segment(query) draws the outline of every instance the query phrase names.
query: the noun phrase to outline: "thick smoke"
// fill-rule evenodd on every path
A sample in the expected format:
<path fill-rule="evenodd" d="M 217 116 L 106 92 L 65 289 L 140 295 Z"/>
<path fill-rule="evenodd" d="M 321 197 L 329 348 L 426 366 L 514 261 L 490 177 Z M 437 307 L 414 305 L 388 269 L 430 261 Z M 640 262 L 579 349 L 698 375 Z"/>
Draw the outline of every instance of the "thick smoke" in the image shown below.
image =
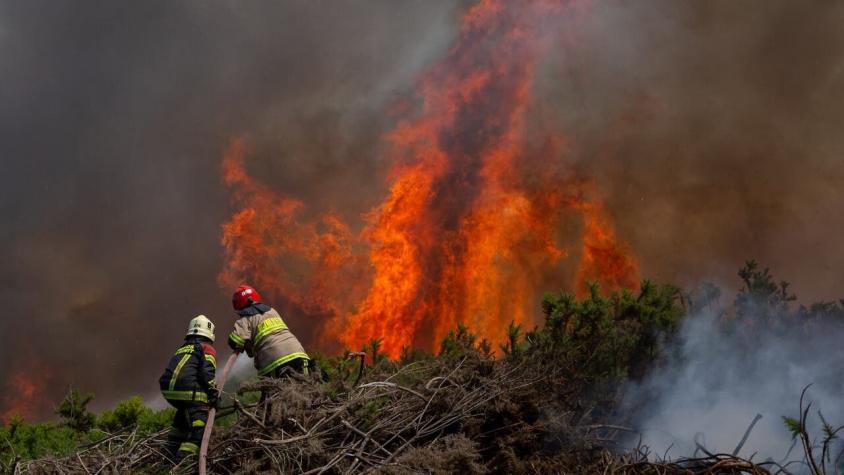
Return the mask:
<path fill-rule="evenodd" d="M 154 394 L 157 376 L 189 318 L 202 311 L 212 317 L 223 335 L 231 325 L 227 294 L 216 285 L 221 266 L 220 225 L 230 215 L 228 191 L 220 183 L 218 164 L 229 139 L 244 135 L 255 149 L 247 166 L 261 181 L 308 203 L 313 210 L 334 209 L 352 224 L 384 194 L 379 150 L 382 134 L 393 126 L 390 110 L 425 66 L 446 53 L 465 3 L 409 1 L 343 2 L 210 3 L 4 2 L 0 7 L 0 298 L 4 304 L 0 413 L 19 400 L 18 374 L 39 375 L 36 410 L 29 415 L 45 416 L 69 383 L 97 393 L 100 408 L 132 393 Z M 810 299 L 835 297 L 842 284 L 843 252 L 832 237 L 844 232 L 844 216 L 835 212 L 844 200 L 841 124 L 844 113 L 841 24 L 844 4 L 819 1 L 810 6 L 784 0 L 685 2 L 588 2 L 566 21 L 566 39 L 553 51 L 535 91 L 531 123 L 560 131 L 579 167 L 604 193 L 619 234 L 639 254 L 643 275 L 686 285 L 704 276 L 727 277 L 744 258 L 756 257 L 793 278 L 798 293 Z M 291 326 L 305 328 L 309 322 L 290 314 Z"/>
<path fill-rule="evenodd" d="M 679 2 L 668 0 L 600 2 L 577 23 L 572 41 L 562 50 L 549 81 L 547 100 L 558 106 L 554 119 L 560 121 L 581 164 L 603 186 L 619 232 L 639 254 L 643 276 L 690 286 L 702 279 L 728 280 L 737 265 L 749 258 L 758 258 L 791 279 L 799 296 L 809 300 L 837 298 L 841 292 L 844 252 L 835 237 L 844 233 L 844 216 L 839 211 L 844 200 L 843 138 L 837 130 L 844 117 L 844 29 L 844 4 L 837 2 L 800 3 L 786 0 Z"/>
<path fill-rule="evenodd" d="M 713 453 L 733 453 L 757 413 L 762 416 L 739 453 L 759 461 L 770 459 L 780 463 L 803 459 L 802 446 L 791 447 L 795 441 L 783 421 L 782 416 L 798 418 L 801 391 L 811 383 L 805 402 L 813 404 L 807 420 L 812 439 L 821 440 L 821 420 L 817 411 L 835 427 L 844 424 L 844 409 L 840 396 L 844 386 L 840 373 L 844 360 L 844 351 L 840 343 L 843 335 L 841 323 L 815 322 L 807 327 L 798 323 L 786 323 L 785 327 L 769 325 L 729 327 L 711 310 L 688 318 L 684 325 L 675 353 L 667 366 L 656 371 L 642 384 L 630 390 L 627 396 L 630 411 L 639 414 L 635 425 L 641 433 L 641 440 L 630 440 L 633 445 L 640 443 L 652 450 L 653 456 L 689 456 L 699 452 L 698 444 Z"/>
<path fill-rule="evenodd" d="M 97 393 L 100 408 L 131 394 L 155 394 L 159 371 L 179 341 L 189 319 L 200 312 L 211 316 L 224 336 L 233 323 L 227 289 L 219 289 L 215 278 L 221 267 L 220 225 L 230 213 L 228 192 L 219 179 L 219 165 L 225 146 L 232 137 L 246 133 L 260 153 L 252 165 L 266 183 L 320 205 L 367 202 L 377 164 L 372 157 L 385 122 L 384 108 L 425 64 L 447 47 L 456 20 L 451 2 L 384 2 L 371 2 L 365 10 L 358 3 L 285 2 L 244 5 L 240 2 L 195 3 L 147 2 L 121 6 L 108 2 L 4 2 L 0 9 L 0 149 L 3 167 L 0 177 L 0 299 L 3 303 L 3 344 L 0 348 L 0 415 L 11 406 L 24 408 L 24 415 L 44 417 L 69 384 Z M 18 406 L 23 388 L 18 375 L 39 376 L 33 398 L 39 407 Z"/>

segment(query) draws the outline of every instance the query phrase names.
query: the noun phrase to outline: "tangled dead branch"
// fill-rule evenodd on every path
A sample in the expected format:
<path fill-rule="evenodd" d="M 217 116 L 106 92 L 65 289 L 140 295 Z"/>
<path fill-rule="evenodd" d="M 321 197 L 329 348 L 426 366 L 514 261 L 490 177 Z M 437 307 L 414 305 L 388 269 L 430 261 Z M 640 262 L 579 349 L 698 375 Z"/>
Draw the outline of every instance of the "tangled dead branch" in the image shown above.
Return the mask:
<path fill-rule="evenodd" d="M 577 410 L 566 396 L 564 378 L 553 366 L 529 367 L 530 361 L 506 362 L 470 352 L 458 358 L 432 359 L 400 367 L 390 362 L 369 369 L 363 379 L 352 384 L 343 381 L 323 382 L 316 375 L 308 378 L 293 375 L 280 379 L 259 379 L 243 386 L 239 393 L 259 391 L 264 395 L 258 405 L 246 405 L 236 401 L 230 410 L 238 414 L 233 426 L 217 428 L 208 453 L 209 473 L 391 474 L 396 473 L 541 473 L 684 474 L 727 473 L 766 474 L 766 468 L 732 455 L 712 454 L 701 458 L 670 462 L 650 461 L 644 450 L 616 454 L 609 450 L 615 440 L 631 429 L 589 421 L 589 411 Z M 90 474 L 195 472 L 197 460 L 190 458 L 175 468 L 164 454 L 164 432 L 142 438 L 130 433 L 116 434 L 63 459 L 44 459 L 18 464 L 14 473 L 81 473 Z"/>

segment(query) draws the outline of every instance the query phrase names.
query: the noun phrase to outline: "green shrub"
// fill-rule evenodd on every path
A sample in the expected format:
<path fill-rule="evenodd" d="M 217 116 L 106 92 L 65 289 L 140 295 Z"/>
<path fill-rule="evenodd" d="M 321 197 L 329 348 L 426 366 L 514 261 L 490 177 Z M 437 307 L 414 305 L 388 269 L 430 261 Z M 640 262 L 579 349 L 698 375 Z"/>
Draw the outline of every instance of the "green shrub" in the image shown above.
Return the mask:
<path fill-rule="evenodd" d="M 461 322 L 458 322 L 456 330 L 450 331 L 442 341 L 440 349 L 440 356 L 451 356 L 461 354 L 466 351 L 477 351 L 475 343 L 477 336 L 469 331 L 468 327 Z"/>
<path fill-rule="evenodd" d="M 140 433 L 153 433 L 169 427 L 176 409 L 169 408 L 159 411 L 154 411 L 145 405 L 142 399 L 138 396 L 134 396 L 118 403 L 114 410 L 104 411 L 97 422 L 97 427 L 108 432 L 117 432 L 137 428 Z"/>
<path fill-rule="evenodd" d="M 15 416 L 9 421 L 5 427 L 0 428 L 0 462 L 5 467 L 10 466 L 16 458 L 24 460 L 48 456 L 60 456 L 69 454 L 74 452 L 78 444 L 77 433 L 69 427 L 46 423 L 30 424 L 25 422 L 22 418 Z"/>
<path fill-rule="evenodd" d="M 527 349 L 541 352 L 562 353 L 574 361 L 576 366 L 587 379 L 622 378 L 627 377 L 640 378 L 654 361 L 658 359 L 664 343 L 674 335 L 678 329 L 683 310 L 679 303 L 680 293 L 678 288 L 670 285 L 657 285 L 644 280 L 637 295 L 625 290 L 613 292 L 606 297 L 602 296 L 596 283 L 589 286 L 589 295 L 581 301 L 571 294 L 546 295 L 541 304 L 545 318 L 545 327 L 529 333 L 526 340 L 532 343 Z"/>

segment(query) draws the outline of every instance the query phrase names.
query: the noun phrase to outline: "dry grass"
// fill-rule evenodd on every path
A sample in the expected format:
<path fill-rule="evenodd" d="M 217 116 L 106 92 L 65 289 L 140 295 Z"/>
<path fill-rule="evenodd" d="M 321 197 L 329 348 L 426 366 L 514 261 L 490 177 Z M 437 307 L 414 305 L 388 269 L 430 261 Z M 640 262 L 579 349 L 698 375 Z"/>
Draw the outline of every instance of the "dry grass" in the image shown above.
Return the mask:
<path fill-rule="evenodd" d="M 630 429 L 596 423 L 571 399 L 562 370 L 547 363 L 531 367 L 529 362 L 513 363 L 488 358 L 471 351 L 461 357 L 432 359 L 399 367 L 387 361 L 358 380 L 322 382 L 317 375 L 307 378 L 292 374 L 280 380 L 260 379 L 244 386 L 241 391 L 262 391 L 265 400 L 252 406 L 234 405 L 238 417 L 235 425 L 215 430 L 208 458 L 209 473 L 395 474 L 414 473 L 580 473 L 631 474 L 769 474 L 764 467 L 730 455 L 708 454 L 704 457 L 670 462 L 650 460 L 644 450 L 613 453 L 614 442 Z M 164 455 L 164 433 L 142 439 L 133 433 L 116 435 L 62 459 L 44 459 L 17 464 L 14 473 L 191 473 L 197 469 L 194 457 L 174 467 Z"/>

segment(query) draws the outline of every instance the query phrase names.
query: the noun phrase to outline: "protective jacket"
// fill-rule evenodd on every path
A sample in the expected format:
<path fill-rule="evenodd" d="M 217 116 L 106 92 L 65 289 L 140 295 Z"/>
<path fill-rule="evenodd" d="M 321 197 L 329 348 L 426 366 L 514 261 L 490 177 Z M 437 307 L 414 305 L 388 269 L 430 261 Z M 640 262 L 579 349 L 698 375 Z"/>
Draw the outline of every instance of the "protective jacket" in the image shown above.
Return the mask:
<path fill-rule="evenodd" d="M 172 404 L 179 402 L 195 402 L 208 403 L 212 388 L 215 384 L 216 362 L 216 351 L 210 343 L 197 337 L 187 337 L 184 345 L 177 349 L 175 353 L 171 358 L 159 381 L 162 394 L 166 400 Z"/>
<path fill-rule="evenodd" d="M 274 370 L 297 359 L 310 360 L 299 341 L 290 331 L 278 312 L 265 304 L 256 303 L 239 311 L 240 318 L 235 322 L 234 329 L 228 337 L 228 344 L 236 351 L 245 350 L 248 356 L 254 357 L 254 365 L 260 376 L 270 375 Z"/>

